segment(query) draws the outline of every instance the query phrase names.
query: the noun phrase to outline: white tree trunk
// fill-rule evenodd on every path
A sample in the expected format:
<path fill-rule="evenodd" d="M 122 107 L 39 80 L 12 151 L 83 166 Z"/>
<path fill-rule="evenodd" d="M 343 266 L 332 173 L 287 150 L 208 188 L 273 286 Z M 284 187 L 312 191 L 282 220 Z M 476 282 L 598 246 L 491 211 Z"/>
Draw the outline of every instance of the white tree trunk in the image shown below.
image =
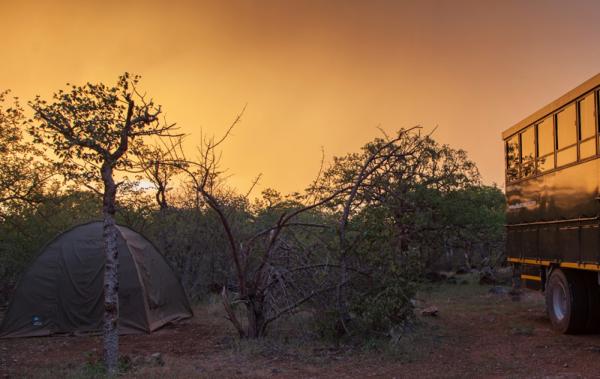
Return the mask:
<path fill-rule="evenodd" d="M 119 284 L 118 279 L 118 262 L 117 233 L 115 219 L 115 209 L 116 193 L 117 187 L 114 181 L 113 174 L 113 169 L 111 163 L 105 163 L 102 167 L 101 172 L 104 185 L 103 208 L 103 216 L 104 220 L 103 229 L 104 249 L 106 260 L 104 275 L 104 317 L 103 328 L 104 346 L 103 350 L 104 358 L 104 362 L 109 376 L 114 376 L 118 374 L 118 348 L 119 344 L 118 325 L 119 314 L 118 291 Z"/>

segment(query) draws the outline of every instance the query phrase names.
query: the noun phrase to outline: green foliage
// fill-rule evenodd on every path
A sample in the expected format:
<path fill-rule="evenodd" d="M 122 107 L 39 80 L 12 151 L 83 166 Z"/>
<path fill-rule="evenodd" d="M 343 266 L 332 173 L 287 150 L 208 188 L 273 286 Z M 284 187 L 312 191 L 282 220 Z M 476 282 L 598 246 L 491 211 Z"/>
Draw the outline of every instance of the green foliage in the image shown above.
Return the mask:
<path fill-rule="evenodd" d="M 146 100 L 136 89 L 141 76 L 126 74 L 121 75 L 115 85 L 109 86 L 102 83 L 88 83 L 82 86 L 67 84 L 70 89 L 54 92 L 51 103 L 38 96 L 28 104 L 34 111 L 34 116 L 29 122 L 29 131 L 35 143 L 43 145 L 52 150 L 56 158 L 55 166 L 67 179 L 76 180 L 85 185 L 89 185 L 100 182 L 100 166 L 107 164 L 111 169 L 122 170 L 130 170 L 139 164 L 136 153 L 143 151 L 145 137 L 167 134 L 175 126 L 162 124 L 158 117 L 162 109 L 151 100 Z"/>
<path fill-rule="evenodd" d="M 9 91 L 0 92 L 0 161 L 2 165 L 0 172 L 0 219 L 9 214 L 18 212 L 23 208 L 41 201 L 44 187 L 52 175 L 50 168 L 41 158 L 43 154 L 42 150 L 24 138 L 23 132 L 24 112 L 17 98 L 14 98 L 12 104 L 8 104 L 7 98 Z"/>
<path fill-rule="evenodd" d="M 114 377 L 107 374 L 107 369 L 96 352 L 88 352 L 85 354 L 86 362 L 74 376 L 89 379 L 100 379 Z M 132 360 L 128 355 L 121 355 L 118 360 L 118 366 L 117 375 L 124 375 L 132 371 L 134 368 Z"/>
<path fill-rule="evenodd" d="M 350 217 L 338 251 L 341 264 L 352 268 L 346 275 L 350 280 L 332 299 L 319 317 L 324 320 L 338 319 L 329 323 L 333 331 L 339 331 L 342 323 L 344 333 L 363 335 L 368 334 L 393 336 L 410 322 L 413 308 L 411 302 L 423 274 L 439 265 L 449 255 L 461 257 L 457 265 L 470 265 L 474 254 L 482 260 L 497 261 L 503 250 L 504 196 L 498 188 L 481 185 L 475 164 L 468 159 L 464 151 L 437 144 L 430 136 L 422 136 L 417 132 L 400 130 L 397 139 L 377 139 L 365 145 L 361 152 L 335 158 L 332 166 L 325 171 L 322 180 L 309 190 L 315 193 L 331 193 L 338 188 L 355 186 L 356 194 L 351 204 L 345 197 L 330 203 L 330 214 L 340 216 L 343 211 L 349 211 Z M 371 172 L 360 183 L 361 172 Z"/>
<path fill-rule="evenodd" d="M 153 211 L 145 220 L 145 227 L 139 231 L 150 238 L 169 261 L 178 274 L 189 296 L 194 300 L 199 301 L 205 299 L 210 292 L 220 291 L 229 282 L 231 275 L 230 259 L 227 253 L 227 242 L 217 219 L 215 215 L 202 209 L 179 209 L 171 207 L 167 209 Z"/>
<path fill-rule="evenodd" d="M 357 277 L 349 287 L 347 300 L 349 305 L 350 315 L 349 324 L 353 334 L 366 336 L 371 335 L 392 337 L 398 330 L 403 328 L 412 321 L 413 309 L 412 301 L 415 295 L 420 272 L 422 272 L 422 264 L 415 246 L 405 249 L 396 243 L 398 239 L 398 232 L 389 208 L 383 207 L 364 208 L 351 222 L 354 241 L 358 241 L 349 259 L 353 267 L 359 267 L 370 275 Z"/>
<path fill-rule="evenodd" d="M 101 218 L 100 203 L 96 195 L 89 192 L 72 191 L 58 192 L 53 194 L 49 193 L 44 195 L 44 200 L 34 207 L 28 207 L 17 213 L 12 213 L 6 216 L 4 222 L 0 223 L 0 282 L 6 288 L 0 288 L 0 304 L 7 301 L 11 289 L 15 284 L 21 274 L 35 258 L 44 245 L 60 233 L 78 224 Z"/>

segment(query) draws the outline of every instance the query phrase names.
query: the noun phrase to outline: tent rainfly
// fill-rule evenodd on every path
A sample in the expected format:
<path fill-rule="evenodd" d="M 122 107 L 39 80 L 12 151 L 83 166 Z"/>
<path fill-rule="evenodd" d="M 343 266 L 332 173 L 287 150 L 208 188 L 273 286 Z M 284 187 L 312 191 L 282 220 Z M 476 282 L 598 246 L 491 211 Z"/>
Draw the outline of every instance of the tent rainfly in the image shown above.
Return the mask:
<path fill-rule="evenodd" d="M 20 280 L 0 328 L 0 338 L 42 336 L 57 333 L 81 333 L 98 332 L 102 330 L 103 309 L 103 278 L 105 259 L 103 248 L 103 222 L 93 222 L 77 226 L 60 235 L 48 244 Z M 178 279 L 164 258 L 149 241 L 129 228 L 118 226 L 119 276 L 119 305 L 120 311 L 119 334 L 151 333 L 167 323 L 191 317 L 192 313 L 188 300 Z"/>

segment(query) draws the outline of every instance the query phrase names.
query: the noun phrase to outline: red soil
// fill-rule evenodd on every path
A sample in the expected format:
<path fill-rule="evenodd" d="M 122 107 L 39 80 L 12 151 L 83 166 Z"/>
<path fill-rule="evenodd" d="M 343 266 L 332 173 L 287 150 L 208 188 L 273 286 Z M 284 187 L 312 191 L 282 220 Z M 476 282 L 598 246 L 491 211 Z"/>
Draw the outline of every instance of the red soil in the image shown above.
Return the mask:
<path fill-rule="evenodd" d="M 158 377 L 252 377 L 317 378 L 375 377 L 422 378 L 426 377 L 463 378 L 543 377 L 568 378 L 600 376 L 600 335 L 567 336 L 554 333 L 544 312 L 543 300 L 540 294 L 527 292 L 516 302 L 507 295 L 488 294 L 489 287 L 477 287 L 469 285 L 444 285 L 422 296 L 425 306 L 434 305 L 440 310 L 437 317 L 421 317 L 422 324 L 410 335 L 400 339 L 400 352 L 389 353 L 352 347 L 330 347 L 317 343 L 237 343 L 229 326 L 215 313 L 215 309 L 199 308 L 194 319 L 159 331 L 151 335 L 122 336 L 121 341 L 121 354 L 129 358 L 133 366 L 124 377 Z M 97 367 L 101 349 L 101 337 L 48 337 L 0 340 L 0 378 L 27 377 L 85 376 L 95 374 L 89 367 Z M 160 353 L 160 359 L 150 358 L 153 353 Z"/>

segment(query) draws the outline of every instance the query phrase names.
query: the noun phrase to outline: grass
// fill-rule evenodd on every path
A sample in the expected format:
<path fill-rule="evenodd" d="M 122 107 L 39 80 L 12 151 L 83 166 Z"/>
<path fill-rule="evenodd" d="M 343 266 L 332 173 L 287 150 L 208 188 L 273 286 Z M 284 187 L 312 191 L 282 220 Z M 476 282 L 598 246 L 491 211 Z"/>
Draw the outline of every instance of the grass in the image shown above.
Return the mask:
<path fill-rule="evenodd" d="M 529 336 L 533 336 L 534 334 L 534 327 L 530 325 L 515 325 L 510 328 L 510 334 L 514 335 Z"/>
<path fill-rule="evenodd" d="M 72 379 L 98 379 L 107 378 L 106 371 L 102 361 L 94 354 L 90 353 L 86 353 L 86 362 L 80 365 L 76 365 L 69 363 L 61 367 L 54 368 L 36 373 L 35 377 L 43 379 L 57 378 Z M 126 375 L 134 370 L 135 368 L 130 357 L 126 355 L 122 355 L 119 359 L 119 376 Z"/>

